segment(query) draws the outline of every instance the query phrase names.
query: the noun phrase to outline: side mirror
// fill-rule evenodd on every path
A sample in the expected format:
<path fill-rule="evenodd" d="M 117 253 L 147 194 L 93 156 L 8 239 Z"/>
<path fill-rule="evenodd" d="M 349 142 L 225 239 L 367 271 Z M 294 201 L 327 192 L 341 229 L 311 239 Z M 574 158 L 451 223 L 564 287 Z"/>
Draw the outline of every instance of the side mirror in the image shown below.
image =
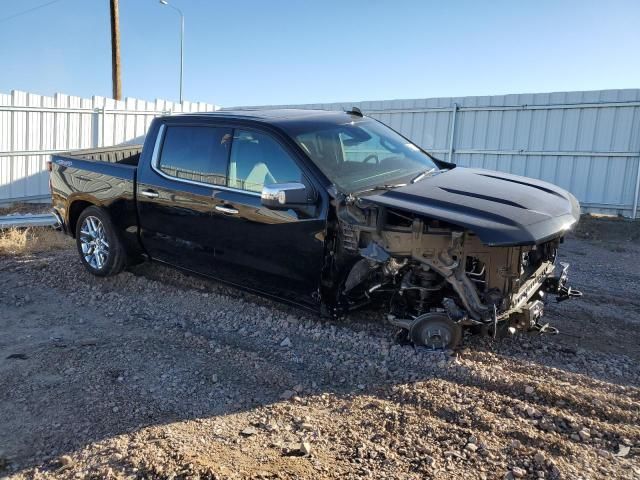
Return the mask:
<path fill-rule="evenodd" d="M 287 209 L 304 206 L 310 204 L 313 200 L 309 195 L 307 188 L 303 183 L 284 183 L 267 185 L 263 186 L 261 194 L 261 202 L 263 206 L 273 209 Z"/>

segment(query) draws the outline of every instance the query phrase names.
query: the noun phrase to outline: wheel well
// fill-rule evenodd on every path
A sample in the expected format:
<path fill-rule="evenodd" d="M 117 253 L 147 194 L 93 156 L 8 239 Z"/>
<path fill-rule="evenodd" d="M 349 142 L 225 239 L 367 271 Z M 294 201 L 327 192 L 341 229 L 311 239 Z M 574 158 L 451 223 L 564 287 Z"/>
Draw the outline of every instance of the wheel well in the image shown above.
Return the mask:
<path fill-rule="evenodd" d="M 70 205 L 69 212 L 69 223 L 68 225 L 70 234 L 75 238 L 76 226 L 78 219 L 82 212 L 88 207 L 94 205 L 90 202 L 81 200 L 77 200 Z"/>

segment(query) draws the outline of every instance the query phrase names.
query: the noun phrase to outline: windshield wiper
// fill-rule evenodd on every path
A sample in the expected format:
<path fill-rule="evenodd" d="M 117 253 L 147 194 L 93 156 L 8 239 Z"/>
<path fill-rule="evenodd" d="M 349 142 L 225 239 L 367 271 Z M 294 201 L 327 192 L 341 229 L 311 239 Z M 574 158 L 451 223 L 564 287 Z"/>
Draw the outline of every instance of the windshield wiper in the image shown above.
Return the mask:
<path fill-rule="evenodd" d="M 422 172 L 415 177 L 411 180 L 411 183 L 415 183 L 436 172 L 437 169 L 434 167 L 432 168 Z"/>
<path fill-rule="evenodd" d="M 399 187 L 405 186 L 408 184 L 404 183 L 400 183 L 396 184 L 384 184 L 378 185 L 361 190 L 356 193 L 361 193 L 379 190 L 388 190 Z"/>

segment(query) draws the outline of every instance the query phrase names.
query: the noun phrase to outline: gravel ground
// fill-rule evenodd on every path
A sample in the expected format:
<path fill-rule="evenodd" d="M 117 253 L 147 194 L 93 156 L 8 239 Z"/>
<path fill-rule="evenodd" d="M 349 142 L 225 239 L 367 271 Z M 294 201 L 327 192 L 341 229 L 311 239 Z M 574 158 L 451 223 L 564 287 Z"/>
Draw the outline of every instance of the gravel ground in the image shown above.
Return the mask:
<path fill-rule="evenodd" d="M 640 320 L 638 243 L 572 237 L 564 244 L 563 259 L 572 263 L 573 285 L 586 293 L 583 299 L 549 307 L 549 321 L 563 332 L 559 336 L 518 335 L 498 341 L 479 337 L 467 338 L 458 352 L 434 353 L 393 342 L 393 331 L 376 312 L 361 312 L 344 321 L 332 321 L 153 264 L 140 265 L 114 278 L 98 279 L 85 272 L 72 247 L 59 251 L 0 259 L 0 477 L 15 478 L 458 478 L 640 478 Z"/>

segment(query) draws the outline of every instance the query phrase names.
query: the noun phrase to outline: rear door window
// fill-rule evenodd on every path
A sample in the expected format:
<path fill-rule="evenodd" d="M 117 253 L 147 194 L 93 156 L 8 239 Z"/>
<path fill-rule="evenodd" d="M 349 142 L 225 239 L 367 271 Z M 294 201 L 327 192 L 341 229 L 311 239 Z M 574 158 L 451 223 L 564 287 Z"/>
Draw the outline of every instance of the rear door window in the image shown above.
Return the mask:
<path fill-rule="evenodd" d="M 230 157 L 229 174 L 229 187 L 255 192 L 261 192 L 263 186 L 275 183 L 302 182 L 302 172 L 290 154 L 274 139 L 267 134 L 254 131 L 237 129 L 234 133 L 233 144 Z"/>
<path fill-rule="evenodd" d="M 158 165 L 158 169 L 166 175 L 180 179 L 215 185 L 225 185 L 228 157 L 232 136 L 232 129 L 221 127 L 195 126 L 167 126 Z"/>

